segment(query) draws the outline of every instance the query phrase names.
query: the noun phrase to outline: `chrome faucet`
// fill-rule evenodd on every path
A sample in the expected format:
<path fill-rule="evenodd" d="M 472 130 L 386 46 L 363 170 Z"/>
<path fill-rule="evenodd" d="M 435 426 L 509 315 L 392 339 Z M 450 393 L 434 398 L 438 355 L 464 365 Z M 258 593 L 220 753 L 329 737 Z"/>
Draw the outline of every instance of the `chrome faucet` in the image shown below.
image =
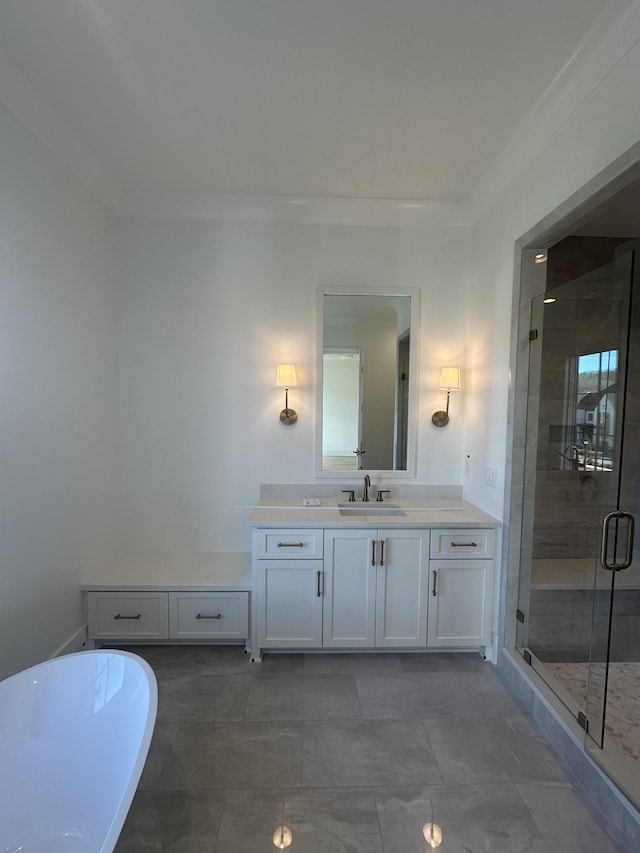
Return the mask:
<path fill-rule="evenodd" d="M 367 473 L 364 478 L 364 484 L 363 499 L 362 497 L 363 502 L 369 502 L 369 498 L 368 491 L 371 485 L 370 477 Z"/>

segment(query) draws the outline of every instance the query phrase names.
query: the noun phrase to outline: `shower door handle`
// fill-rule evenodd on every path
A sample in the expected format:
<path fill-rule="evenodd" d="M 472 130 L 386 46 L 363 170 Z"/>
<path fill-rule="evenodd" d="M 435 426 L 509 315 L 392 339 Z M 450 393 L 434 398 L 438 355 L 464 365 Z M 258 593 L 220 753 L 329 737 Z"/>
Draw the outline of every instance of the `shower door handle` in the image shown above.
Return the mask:
<path fill-rule="evenodd" d="M 635 521 L 634 516 L 630 513 L 619 510 L 615 510 L 608 513 L 603 520 L 602 539 L 600 559 L 601 566 L 605 569 L 611 571 L 617 571 L 627 569 L 631 565 L 633 557 L 633 546 Z M 626 519 L 628 523 L 627 544 L 625 559 L 621 562 L 608 563 L 609 530 L 610 524 L 613 519 L 619 520 Z"/>

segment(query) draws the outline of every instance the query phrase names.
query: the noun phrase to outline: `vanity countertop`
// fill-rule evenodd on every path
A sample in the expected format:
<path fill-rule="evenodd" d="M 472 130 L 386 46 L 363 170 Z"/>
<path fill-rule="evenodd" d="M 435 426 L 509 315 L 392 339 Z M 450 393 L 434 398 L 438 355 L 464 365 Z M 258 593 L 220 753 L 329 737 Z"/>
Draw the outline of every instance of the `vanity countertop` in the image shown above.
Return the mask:
<path fill-rule="evenodd" d="M 500 526 L 500 521 L 462 499 L 439 498 L 417 499 L 393 499 L 380 503 L 373 501 L 363 504 L 359 502 L 352 503 L 330 498 L 321 498 L 319 506 L 305 507 L 301 498 L 262 498 L 254 508 L 249 519 L 249 525 L 253 527 L 298 528 L 330 528 L 395 527 L 402 528 L 491 527 Z M 398 505 L 405 511 L 400 515 L 384 512 Z M 340 513 L 339 504 L 348 506 L 351 514 L 347 516 Z M 367 510 L 367 514 L 357 515 L 358 504 Z"/>

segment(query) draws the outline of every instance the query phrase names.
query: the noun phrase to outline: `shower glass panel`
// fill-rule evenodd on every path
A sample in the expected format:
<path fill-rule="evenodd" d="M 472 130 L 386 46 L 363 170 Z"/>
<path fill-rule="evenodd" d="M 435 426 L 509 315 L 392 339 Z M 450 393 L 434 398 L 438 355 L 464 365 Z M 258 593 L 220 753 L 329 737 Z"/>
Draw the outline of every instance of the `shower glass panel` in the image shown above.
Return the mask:
<path fill-rule="evenodd" d="M 530 344 L 529 382 L 517 644 L 519 649 L 586 730 L 585 744 L 598 750 L 616 744 L 607 719 L 614 714 L 607 704 L 610 655 L 640 661 L 640 643 L 629 643 L 629 631 L 623 632 L 611 621 L 618 611 L 614 590 L 636 575 L 632 565 L 628 572 L 604 570 L 601 565 L 603 520 L 611 511 L 634 510 L 637 479 L 635 475 L 637 407 L 627 381 L 635 358 L 629 343 L 634 252 L 628 251 L 611 263 L 544 293 L 532 301 L 532 340 Z M 608 524 L 608 562 L 623 563 L 628 540 L 629 522 L 615 515 Z M 640 697 L 634 705 L 637 722 Z"/>

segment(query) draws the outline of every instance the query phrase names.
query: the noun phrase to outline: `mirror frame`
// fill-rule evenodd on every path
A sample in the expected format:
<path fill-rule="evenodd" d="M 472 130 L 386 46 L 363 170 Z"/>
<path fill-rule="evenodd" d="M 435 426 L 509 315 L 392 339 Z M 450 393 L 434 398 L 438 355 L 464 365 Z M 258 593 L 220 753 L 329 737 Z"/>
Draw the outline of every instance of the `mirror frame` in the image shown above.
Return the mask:
<path fill-rule="evenodd" d="M 419 288 L 369 287 L 365 286 L 353 287 L 332 287 L 322 286 L 317 289 L 316 310 L 317 326 L 316 369 L 315 470 L 316 478 L 339 480 L 353 480 L 355 476 L 367 473 L 385 479 L 407 479 L 416 477 L 417 465 L 418 420 L 419 402 L 419 355 L 421 347 L 420 326 L 420 292 Z M 410 363 L 407 453 L 407 468 L 403 470 L 386 470 L 366 469 L 362 471 L 327 471 L 322 469 L 323 399 L 324 312 L 324 297 L 334 295 L 357 296 L 383 296 L 400 297 L 407 296 L 411 298 L 409 359 Z"/>

